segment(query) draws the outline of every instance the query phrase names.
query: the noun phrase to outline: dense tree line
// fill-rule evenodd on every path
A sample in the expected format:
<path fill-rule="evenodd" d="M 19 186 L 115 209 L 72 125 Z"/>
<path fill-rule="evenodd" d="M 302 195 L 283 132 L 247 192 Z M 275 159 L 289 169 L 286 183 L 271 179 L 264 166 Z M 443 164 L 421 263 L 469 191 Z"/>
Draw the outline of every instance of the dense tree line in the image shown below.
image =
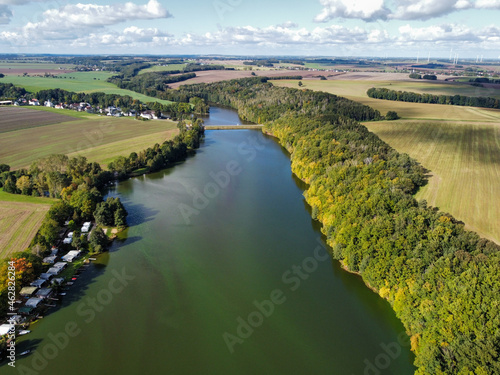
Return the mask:
<path fill-rule="evenodd" d="M 184 94 L 188 97 L 197 96 L 209 103 L 217 103 L 237 108 L 241 117 L 246 120 L 258 123 L 262 123 L 276 119 L 288 112 L 298 112 L 305 115 L 318 116 L 328 118 L 332 117 L 345 116 L 351 117 L 359 121 L 377 120 L 381 118 L 379 111 L 358 103 L 332 94 L 307 90 L 299 90 L 281 87 L 275 87 L 264 77 L 254 77 L 240 80 L 225 81 L 215 85 L 203 84 L 183 86 L 178 90 L 179 94 Z M 237 91 L 238 95 L 232 94 Z"/>
<path fill-rule="evenodd" d="M 133 152 L 127 157 L 119 157 L 108 165 L 108 169 L 114 172 L 119 179 L 125 178 L 136 170 L 141 170 L 141 173 L 147 173 L 161 170 L 171 165 L 176 162 L 184 160 L 187 156 L 189 151 L 198 148 L 204 133 L 204 129 L 201 120 L 197 119 L 193 123 L 188 125 L 183 121 L 179 122 L 178 126 L 180 133 L 172 140 L 165 141 L 162 145 L 156 143 L 154 146 L 140 152 Z"/>
<path fill-rule="evenodd" d="M 500 109 L 500 100 L 490 97 L 472 97 L 460 95 L 444 95 L 422 94 L 411 92 L 390 90 L 386 88 L 371 88 L 367 90 L 367 95 L 372 98 L 408 102 L 422 103 L 439 104 L 443 104 L 489 108 L 493 108 Z"/>
<path fill-rule="evenodd" d="M 487 83 L 500 84 L 500 79 L 492 79 L 485 77 L 477 77 L 479 78 L 470 79 L 469 82 L 482 83 Z"/>
<path fill-rule="evenodd" d="M 464 225 L 451 216 L 414 199 L 413 195 L 425 182 L 424 169 L 406 154 L 400 154 L 354 120 L 344 108 L 355 108 L 362 112 L 354 116 L 360 118 L 373 113 L 356 104 L 349 104 L 340 98 L 327 96 L 323 93 L 273 87 L 256 79 L 242 80 L 190 87 L 208 100 L 235 107 L 248 120 L 265 123 L 264 131 L 273 134 L 291 154 L 293 172 L 310 186 L 304 195 L 312 209 L 312 216 L 323 224 L 322 230 L 333 250 L 333 255 L 349 270 L 360 273 L 365 281 L 389 301 L 411 337 L 412 350 L 416 353 L 417 374 L 500 374 L 500 307 L 497 300 L 500 290 L 500 246 L 464 229 Z"/>
<path fill-rule="evenodd" d="M 125 89 L 146 94 L 147 92 L 155 90 L 158 91 L 164 91 L 168 88 L 168 84 L 184 81 L 196 77 L 196 73 L 189 73 L 177 75 L 174 75 L 170 72 L 151 72 L 135 76 L 129 79 L 125 79 L 117 77 L 112 77 L 107 81 L 114 83 L 119 87 Z"/>
<path fill-rule="evenodd" d="M 298 75 L 296 76 L 275 76 L 267 77 L 268 80 L 302 80 L 303 78 L 303 76 Z"/>
<path fill-rule="evenodd" d="M 26 90 L 23 88 L 17 87 L 10 83 L 0 83 L 0 98 L 5 99 L 10 99 L 14 100 L 26 94 Z"/>

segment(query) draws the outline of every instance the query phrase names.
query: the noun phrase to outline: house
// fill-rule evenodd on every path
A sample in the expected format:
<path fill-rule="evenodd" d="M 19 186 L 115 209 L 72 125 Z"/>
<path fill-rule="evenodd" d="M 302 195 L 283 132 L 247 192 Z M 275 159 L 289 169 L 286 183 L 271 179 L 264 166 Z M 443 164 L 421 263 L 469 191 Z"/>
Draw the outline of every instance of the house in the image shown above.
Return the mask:
<path fill-rule="evenodd" d="M 36 294 L 37 297 L 43 299 L 48 298 L 52 295 L 53 291 L 51 288 L 41 288 Z"/>
<path fill-rule="evenodd" d="M 39 99 L 30 99 L 28 104 L 34 106 L 39 106 L 40 104 L 38 100 Z"/>
<path fill-rule="evenodd" d="M 81 230 L 82 233 L 88 233 L 90 229 L 91 225 L 91 222 L 85 222 L 82 227 Z"/>
<path fill-rule="evenodd" d="M 31 298 L 26 302 L 26 306 L 29 307 L 35 308 L 44 300 L 41 298 Z"/>
<path fill-rule="evenodd" d="M 46 272 L 51 274 L 53 275 L 57 275 L 63 270 L 60 268 L 56 267 L 52 267 Z"/>
<path fill-rule="evenodd" d="M 71 244 L 72 240 L 72 238 L 68 237 L 64 239 L 63 242 L 65 244 Z"/>
<path fill-rule="evenodd" d="M 23 287 L 19 293 L 22 296 L 30 296 L 34 294 L 38 289 L 38 287 L 30 286 L 32 287 Z"/>
<path fill-rule="evenodd" d="M 50 280 L 53 276 L 53 274 L 47 273 L 42 273 L 39 278 L 45 280 Z"/>
<path fill-rule="evenodd" d="M 54 278 L 53 280 L 52 278 L 52 282 L 53 286 L 55 284 L 60 285 L 64 282 L 64 278 Z"/>
<path fill-rule="evenodd" d="M 80 255 L 81 251 L 77 250 L 71 250 L 65 255 L 61 258 L 66 262 L 73 262 L 73 260 L 77 258 Z"/>
<path fill-rule="evenodd" d="M 30 285 L 36 287 L 40 288 L 44 286 L 47 282 L 47 280 L 41 279 L 40 278 L 36 280 L 31 283 Z"/>
<path fill-rule="evenodd" d="M 50 101 L 45 101 L 44 106 L 52 108 L 54 108 L 54 104 L 49 100 Z"/>
<path fill-rule="evenodd" d="M 59 262 L 55 264 L 54 267 L 64 269 L 67 265 L 67 263 L 65 262 Z"/>
<path fill-rule="evenodd" d="M 75 234 L 73 232 L 69 232 L 68 234 L 68 238 L 73 238 L 73 234 Z"/>
<path fill-rule="evenodd" d="M 61 103 L 56 105 L 53 107 L 56 109 L 63 109 L 65 108 L 64 104 Z"/>
<path fill-rule="evenodd" d="M 3 324 L 1 325 L 0 326 L 0 337 L 8 334 L 10 331 L 12 327 L 10 324 Z"/>
<path fill-rule="evenodd" d="M 51 256 L 43 258 L 43 263 L 47 263 L 52 264 L 54 263 L 57 257 L 58 256 L 52 255 L 54 256 Z"/>
<path fill-rule="evenodd" d="M 141 113 L 140 116 L 147 119 L 157 119 L 159 118 L 155 115 L 154 111 L 148 110 Z"/>

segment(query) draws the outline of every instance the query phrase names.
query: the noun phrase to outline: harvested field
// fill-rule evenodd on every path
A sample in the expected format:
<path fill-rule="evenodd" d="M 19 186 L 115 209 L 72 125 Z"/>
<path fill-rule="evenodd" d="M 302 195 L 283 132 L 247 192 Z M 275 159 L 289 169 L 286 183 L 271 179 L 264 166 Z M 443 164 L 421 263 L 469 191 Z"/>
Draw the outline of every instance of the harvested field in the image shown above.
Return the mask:
<path fill-rule="evenodd" d="M 127 156 L 133 151 L 142 151 L 135 148 L 144 144 L 144 140 L 151 141 L 148 147 L 160 142 L 170 136 L 174 136 L 177 132 L 166 133 L 176 128 L 176 123 L 165 120 L 138 121 L 132 118 L 123 117 L 119 118 L 104 116 L 91 115 L 87 118 L 75 119 L 71 117 L 71 121 L 57 124 L 6 132 L 0 138 L 0 163 L 5 163 L 16 169 L 29 166 L 36 159 L 56 153 L 77 155 L 82 154 L 92 159 L 98 161 L 107 160 L 104 154 L 108 152 L 116 156 L 120 155 Z M 136 138 L 140 140 L 139 144 L 133 143 Z M 156 134 L 150 138 L 144 137 L 152 134 Z M 98 158 L 94 159 L 94 151 Z"/>
<path fill-rule="evenodd" d="M 429 183 L 416 194 L 417 199 L 426 199 L 429 205 L 437 207 L 442 211 L 451 213 L 454 217 L 465 222 L 467 228 L 500 244 L 500 123 L 443 123 L 403 121 L 391 121 L 389 122 L 369 122 L 364 125 L 397 150 L 408 154 L 420 162 L 423 166 L 431 171 Z"/>
<path fill-rule="evenodd" d="M 74 71 L 74 66 L 69 64 L 62 64 L 40 63 L 33 62 L 29 63 L 23 63 L 19 62 L 15 63 L 9 62 L 0 62 L 0 73 L 7 75 L 23 75 L 25 72 L 31 75 L 40 74 L 57 74 L 66 73 Z"/>
<path fill-rule="evenodd" d="M 330 78 L 326 81 L 316 80 L 304 80 L 302 88 L 318 91 L 322 91 L 345 97 L 369 106 L 380 111 L 384 115 L 389 111 L 396 111 L 400 117 L 407 119 L 429 120 L 436 121 L 444 120 L 449 121 L 465 121 L 498 122 L 500 118 L 500 110 L 481 108 L 433 104 L 400 102 L 370 98 L 365 93 L 371 87 L 386 87 L 392 89 L 419 92 L 427 92 L 434 88 L 439 88 L 443 90 L 451 90 L 455 88 L 455 93 L 464 95 L 471 94 L 469 85 L 454 86 L 442 82 L 438 85 L 427 82 L 412 80 L 403 80 L 401 74 L 373 74 L 351 73 Z M 272 83 L 277 86 L 298 88 L 298 80 L 279 80 Z M 377 76 L 400 77 L 398 81 L 373 81 L 372 78 Z M 366 78 L 347 82 L 346 78 L 354 76 Z M 477 93 L 482 94 L 479 90 Z"/>
<path fill-rule="evenodd" d="M 29 245 L 40 227 L 45 216 L 50 207 L 50 204 L 42 204 L 18 202 L 12 202 L 0 201 L 0 259 L 5 258 L 13 253 L 25 250 Z"/>
<path fill-rule="evenodd" d="M 0 107 L 0 133 L 32 128 L 48 125 L 72 121 L 76 120 L 76 118 L 60 114 L 35 110 L 27 108 L 11 107 Z"/>
<path fill-rule="evenodd" d="M 196 72 L 196 77 L 186 81 L 178 82 L 168 85 L 172 88 L 177 88 L 182 85 L 202 83 L 209 83 L 235 79 L 252 77 L 252 71 L 257 76 L 269 77 L 290 76 L 301 76 L 305 78 L 313 78 L 319 76 L 328 76 L 342 73 L 337 73 L 325 71 L 312 71 L 290 70 L 255 70 L 251 71 L 239 70 L 214 70 L 212 71 L 204 71 Z"/>

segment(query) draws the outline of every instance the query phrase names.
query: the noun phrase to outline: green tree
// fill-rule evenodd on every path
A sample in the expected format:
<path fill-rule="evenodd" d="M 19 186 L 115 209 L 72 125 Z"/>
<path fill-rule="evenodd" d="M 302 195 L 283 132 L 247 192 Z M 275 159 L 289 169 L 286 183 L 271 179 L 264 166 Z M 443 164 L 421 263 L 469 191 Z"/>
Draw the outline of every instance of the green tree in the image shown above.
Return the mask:
<path fill-rule="evenodd" d="M 399 119 L 399 117 L 397 113 L 398 112 L 392 111 L 388 111 L 385 117 L 386 120 L 394 120 Z"/>
<path fill-rule="evenodd" d="M 104 233 L 102 229 L 103 228 L 96 226 L 91 232 L 89 238 L 89 250 L 93 252 L 103 252 L 106 247 L 108 242 L 108 238 L 107 237 Z"/>
<path fill-rule="evenodd" d="M 103 202 L 98 204 L 96 209 L 94 212 L 94 217 L 98 225 L 108 226 L 112 226 L 114 223 L 114 215 L 112 209 L 109 204 L 108 202 Z"/>
<path fill-rule="evenodd" d="M 122 207 L 118 207 L 115 212 L 114 215 L 114 225 L 118 227 L 122 227 L 126 226 L 126 218 L 128 214 L 127 214 L 126 210 Z"/>
<path fill-rule="evenodd" d="M 29 176 L 23 175 L 25 176 L 22 176 L 17 180 L 16 185 L 17 189 L 24 195 L 31 195 L 32 188 L 32 184 L 31 180 Z"/>

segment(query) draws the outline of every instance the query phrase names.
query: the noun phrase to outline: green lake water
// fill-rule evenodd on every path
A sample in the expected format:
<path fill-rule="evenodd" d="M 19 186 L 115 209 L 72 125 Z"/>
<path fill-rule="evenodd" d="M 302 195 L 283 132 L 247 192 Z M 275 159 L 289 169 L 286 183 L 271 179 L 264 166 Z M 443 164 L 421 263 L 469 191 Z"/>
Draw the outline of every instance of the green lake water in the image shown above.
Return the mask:
<path fill-rule="evenodd" d="M 205 141 L 195 155 L 175 167 L 155 174 L 134 178 L 118 184 L 109 194 L 121 197 L 128 211 L 130 227 L 111 249 L 88 268 L 70 289 L 61 307 L 38 322 L 19 344 L 18 352 L 29 348 L 37 351 L 16 361 L 16 371 L 6 366 L 0 368 L 1 373 L 64 375 L 213 374 L 412 374 L 415 369 L 402 324 L 397 320 L 388 303 L 367 288 L 358 276 L 345 272 L 327 255 L 317 223 L 312 221 L 302 195 L 304 186 L 291 175 L 289 157 L 274 140 L 255 130 L 207 131 Z"/>

